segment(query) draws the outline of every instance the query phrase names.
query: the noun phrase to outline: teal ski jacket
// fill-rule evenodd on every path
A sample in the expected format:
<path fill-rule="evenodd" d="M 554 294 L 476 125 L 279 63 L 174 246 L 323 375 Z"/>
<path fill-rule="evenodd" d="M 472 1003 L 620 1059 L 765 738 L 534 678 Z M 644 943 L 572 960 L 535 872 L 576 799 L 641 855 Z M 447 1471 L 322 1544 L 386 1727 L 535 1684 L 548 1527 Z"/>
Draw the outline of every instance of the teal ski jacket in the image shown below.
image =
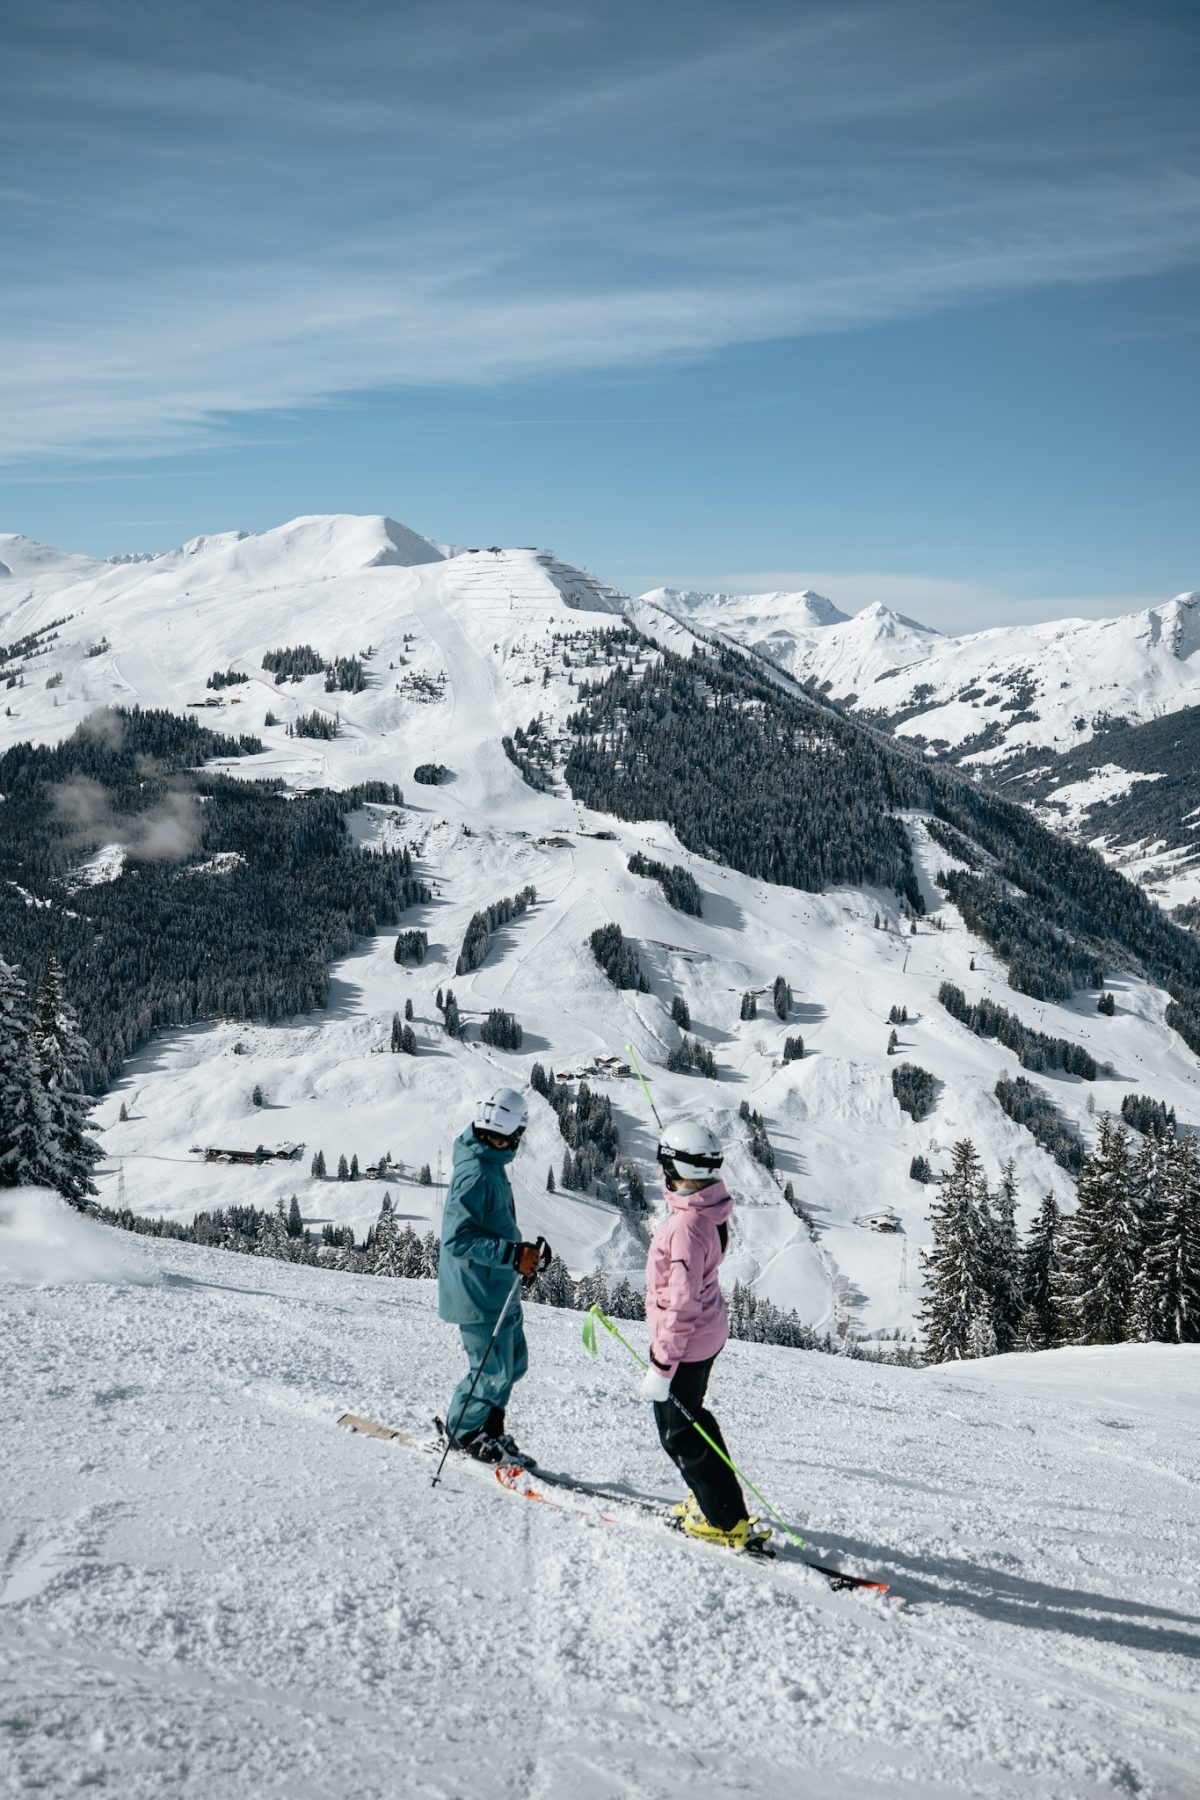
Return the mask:
<path fill-rule="evenodd" d="M 514 1256 L 519 1237 L 512 1192 L 506 1170 L 516 1150 L 497 1150 L 480 1143 L 468 1125 L 453 1145 L 453 1172 L 444 1207 L 439 1262 L 439 1316 L 444 1320 L 462 1325 L 493 1325 L 504 1307 L 515 1279 Z"/>

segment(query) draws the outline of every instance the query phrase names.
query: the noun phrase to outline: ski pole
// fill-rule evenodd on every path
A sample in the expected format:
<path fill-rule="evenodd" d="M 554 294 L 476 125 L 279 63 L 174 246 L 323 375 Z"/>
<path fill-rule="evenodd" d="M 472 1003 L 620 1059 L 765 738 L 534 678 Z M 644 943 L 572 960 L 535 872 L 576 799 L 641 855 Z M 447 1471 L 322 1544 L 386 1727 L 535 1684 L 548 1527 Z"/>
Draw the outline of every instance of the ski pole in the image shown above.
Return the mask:
<path fill-rule="evenodd" d="M 519 1274 L 515 1278 L 496 1321 L 486 1348 L 477 1368 L 467 1396 L 459 1412 L 457 1424 L 452 1431 L 447 1419 L 447 1442 L 431 1484 L 436 1488 L 447 1456 L 472 1400 L 485 1364 L 498 1336 L 501 1325 L 520 1286 L 522 1278 Z"/>
<path fill-rule="evenodd" d="M 635 1068 L 645 1096 L 661 1133 L 662 1129 L 662 1122 L 651 1095 L 633 1044 L 629 1043 L 626 1047 Z"/>
<path fill-rule="evenodd" d="M 705 1429 L 675 1394 L 671 1393 L 669 1399 L 709 1446 L 759 1501 L 766 1511 L 794 1545 L 802 1550 L 808 1548 L 807 1544 L 786 1522 L 760 1491 Z M 628 1352 L 644 1371 L 650 1367 L 606 1315 L 596 1302 L 588 1311 L 583 1326 L 583 1341 L 585 1349 L 593 1356 L 597 1354 L 595 1327 L 597 1321 L 604 1326 Z"/>

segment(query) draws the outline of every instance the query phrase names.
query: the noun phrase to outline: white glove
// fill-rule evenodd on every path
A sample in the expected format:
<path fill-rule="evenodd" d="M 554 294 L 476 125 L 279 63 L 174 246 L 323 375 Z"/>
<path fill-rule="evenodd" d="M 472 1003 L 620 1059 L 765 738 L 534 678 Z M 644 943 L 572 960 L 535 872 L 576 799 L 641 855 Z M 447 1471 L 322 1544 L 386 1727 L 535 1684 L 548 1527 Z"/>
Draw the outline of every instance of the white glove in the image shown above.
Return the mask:
<path fill-rule="evenodd" d="M 640 1391 L 644 1397 L 654 1402 L 666 1402 L 670 1392 L 671 1374 L 660 1370 L 651 1364 L 641 1382 Z"/>

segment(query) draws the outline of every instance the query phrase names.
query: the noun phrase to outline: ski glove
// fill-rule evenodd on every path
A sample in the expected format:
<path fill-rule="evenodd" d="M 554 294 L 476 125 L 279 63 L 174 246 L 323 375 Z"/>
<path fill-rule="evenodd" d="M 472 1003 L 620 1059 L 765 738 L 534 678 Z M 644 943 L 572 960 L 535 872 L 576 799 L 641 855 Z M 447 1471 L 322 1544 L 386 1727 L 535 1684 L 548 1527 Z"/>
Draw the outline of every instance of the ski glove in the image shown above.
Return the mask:
<path fill-rule="evenodd" d="M 650 1365 L 640 1384 L 640 1391 L 644 1397 L 656 1403 L 665 1403 L 669 1396 L 672 1374 L 660 1367 L 651 1353 Z"/>
<path fill-rule="evenodd" d="M 513 1246 L 513 1264 L 518 1274 L 527 1282 L 531 1282 L 540 1270 L 548 1267 L 552 1256 L 551 1248 L 544 1238 L 539 1237 L 535 1243 L 520 1241 Z"/>

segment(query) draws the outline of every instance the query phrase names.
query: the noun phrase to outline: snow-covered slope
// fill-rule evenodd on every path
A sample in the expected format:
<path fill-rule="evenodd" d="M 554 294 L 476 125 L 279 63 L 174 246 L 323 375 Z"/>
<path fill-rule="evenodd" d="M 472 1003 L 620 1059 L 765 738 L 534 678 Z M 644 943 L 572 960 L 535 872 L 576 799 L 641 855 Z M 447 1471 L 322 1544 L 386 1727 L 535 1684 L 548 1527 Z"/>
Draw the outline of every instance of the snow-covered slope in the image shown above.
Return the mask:
<path fill-rule="evenodd" d="M 1200 701 L 1200 592 L 1185 593 L 1158 607 L 1116 618 L 996 628 L 957 637 L 944 636 L 877 603 L 848 619 L 827 602 L 833 622 L 805 615 L 806 595 L 707 596 L 660 589 L 645 597 L 706 630 L 716 630 L 762 651 L 800 680 L 812 682 L 836 699 L 887 724 L 896 734 L 979 766 L 995 768 L 1018 752 L 1035 747 L 1053 753 L 1073 749 L 1113 721 L 1144 722 Z"/>
<path fill-rule="evenodd" d="M 443 1800 L 820 1795 L 821 1800 L 933 1800 L 986 1794 L 992 1800 L 1191 1800 L 1200 1756 L 1195 1495 L 1198 1482 L 1197 1347 L 1125 1346 L 915 1372 L 735 1343 L 720 1359 L 712 1396 L 735 1454 L 818 1553 L 885 1576 L 906 1602 L 832 1593 L 792 1558 L 757 1568 L 646 1526 L 597 1525 L 509 1495 L 453 1464 L 436 1490 L 425 1457 L 335 1428 L 345 1407 L 421 1430 L 460 1372 L 456 1334 L 436 1319 L 431 1284 L 369 1280 L 109 1234 L 128 1262 L 88 1270 L 94 1247 L 82 1244 L 61 1278 L 62 1237 L 87 1230 L 76 1216 L 38 1223 L 61 1202 L 23 1195 L 24 1284 L 13 1286 L 0 1237 L 5 1403 L 0 1415 L 0 1788 L 15 1794 L 102 1791 L 129 1800 L 326 1800 L 417 1795 Z M 668 1501 L 680 1492 L 619 1347 L 583 1355 L 577 1315 L 527 1308 L 532 1367 L 513 1408 L 513 1425 L 546 1464 Z M 47 1229 L 59 1238 L 40 1288 L 31 1256 Z"/>
<path fill-rule="evenodd" d="M 383 521 L 304 520 L 251 540 L 225 536 L 161 559 L 63 580 L 1 615 L 8 642 L 70 613 L 59 634 L 25 659 L 25 686 L 9 691 L 0 742 L 56 741 L 99 706 L 134 703 L 176 709 L 207 698 L 206 723 L 262 737 L 264 754 L 228 765 L 234 775 L 277 777 L 295 789 L 381 778 L 404 788 L 405 808 L 368 807 L 354 821 L 361 841 L 409 842 L 435 900 L 404 920 L 428 930 L 431 950 L 422 967 L 396 965 L 389 931 L 336 966 L 330 1010 L 277 1025 L 214 1022 L 164 1034 L 132 1059 L 101 1109 L 108 1160 L 100 1179 L 103 1200 L 188 1220 L 201 1208 L 298 1196 L 306 1220 L 370 1224 L 387 1185 L 417 1229 L 438 1225 L 442 1189 L 412 1179 L 424 1162 L 446 1174 L 452 1140 L 481 1089 L 504 1078 L 525 1084 L 534 1059 L 562 1073 L 634 1044 L 650 1072 L 660 1111 L 689 1108 L 711 1116 L 729 1147 L 728 1176 L 739 1198 L 729 1272 L 817 1326 L 875 1333 L 912 1327 L 928 1193 L 908 1176 L 916 1153 L 942 1166 L 955 1139 L 970 1135 L 991 1171 L 1015 1157 L 1025 1218 L 1048 1186 L 1069 1201 L 1070 1180 L 995 1103 L 996 1077 L 1018 1072 L 1011 1052 L 967 1034 L 935 1001 L 942 979 L 997 996 L 1028 1024 L 1089 1046 L 1108 1070 L 1094 1083 L 1038 1078 L 1088 1142 L 1099 1114 L 1133 1090 L 1157 1094 L 1187 1123 L 1200 1124 L 1195 1062 L 1163 1021 L 1165 995 L 1131 976 L 1115 974 L 1116 1018 L 1098 1016 L 1091 996 L 1045 1006 L 1008 990 L 1006 971 L 966 929 L 931 878 L 948 860 L 915 816 L 909 823 L 930 917 L 910 936 L 892 894 L 846 889 L 815 895 L 762 883 L 686 850 L 662 823 L 626 824 L 579 806 L 563 788 L 535 793 L 504 754 L 500 740 L 541 713 L 552 737 L 578 703 L 577 683 L 605 672 L 604 634 L 628 612 L 686 655 L 692 630 L 646 602 L 633 603 L 543 551 L 485 551 L 400 565 L 377 555 L 412 535 Z M 536 1099 L 530 1134 L 514 1169 L 523 1227 L 547 1235 L 577 1275 L 597 1263 L 636 1274 L 643 1252 L 622 1211 L 599 1200 L 546 1192 L 547 1169 L 560 1170 L 564 1149 L 551 1109 Z M 372 650 L 362 692 L 326 694 L 321 675 L 281 684 L 262 669 L 264 652 L 306 642 L 328 658 Z M 938 1082 L 934 1113 L 918 1126 L 894 1102 L 886 1047 L 892 1006 L 908 1008 L 899 1049 Z M 481 967 L 458 979 L 454 965 L 471 914 L 532 883 L 538 905 L 499 933 Z M 636 943 L 651 992 L 614 991 L 593 961 L 588 936 L 611 919 Z M 704 895 L 701 919 L 674 912 L 655 883 L 628 871 L 635 849 L 691 870 Z M 668 1012 L 674 994 L 687 999 L 695 1033 L 717 1056 L 720 1081 L 667 1072 L 662 1064 L 680 1035 Z M 636 1082 L 607 1082 L 626 1153 L 652 1178 L 654 1138 Z M 400 1183 L 315 1181 L 307 1170 L 314 1150 L 370 1164 L 386 1149 L 407 1168 Z M 247 1149 L 287 1141 L 306 1145 L 301 1160 L 241 1169 L 201 1161 L 194 1145 Z M 521 1053 L 487 1050 L 474 1027 L 492 1007 L 514 1011 L 526 1034 Z M 750 1157 L 741 1102 L 761 1111 L 778 1158 L 777 1181 Z M 288 737 L 288 722 L 318 707 L 341 716 L 334 741 Z M 391 1018 L 412 999 L 420 1055 L 388 1055 Z M 453 985 L 473 1042 L 447 1041 L 433 999 Z M 772 1015 L 769 990 L 777 973 L 791 982 L 795 1005 L 786 1026 Z M 415 785 L 414 767 L 436 759 L 453 772 L 441 787 Z M 233 666 L 250 680 L 206 694 L 205 677 Z M 863 1221 L 886 1204 L 903 1229 L 879 1235 Z M 81 859 L 80 880 L 121 865 L 111 845 L 103 861 Z M 782 1197 L 788 1181 L 815 1224 L 814 1237 Z M 803 1034 L 806 1057 L 783 1065 L 782 1041 Z M 745 990 L 760 992 L 758 1019 L 739 1018 Z"/>

